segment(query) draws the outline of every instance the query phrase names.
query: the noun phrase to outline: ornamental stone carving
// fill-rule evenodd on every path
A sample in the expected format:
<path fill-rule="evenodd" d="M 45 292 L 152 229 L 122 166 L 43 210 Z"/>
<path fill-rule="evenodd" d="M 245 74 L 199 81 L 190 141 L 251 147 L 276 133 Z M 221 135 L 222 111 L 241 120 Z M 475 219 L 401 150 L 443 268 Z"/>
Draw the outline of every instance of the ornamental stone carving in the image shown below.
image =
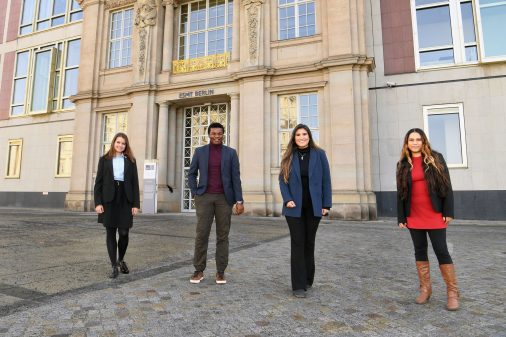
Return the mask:
<path fill-rule="evenodd" d="M 148 36 L 148 27 L 156 25 L 157 9 L 156 0 L 137 0 L 138 5 L 135 20 L 135 24 L 139 29 L 139 52 L 138 56 L 139 66 L 139 70 L 140 74 L 143 74 L 145 69 L 147 36 Z"/>
<path fill-rule="evenodd" d="M 259 43 L 260 33 L 260 27 L 261 7 L 265 0 L 243 0 L 242 3 L 246 10 L 247 16 L 248 38 L 248 42 L 249 58 L 251 63 L 256 63 L 258 56 Z"/>
<path fill-rule="evenodd" d="M 122 6 L 124 6 L 135 3 L 137 1 L 135 0 L 107 0 L 105 3 L 105 7 L 106 9 L 110 9 Z"/>

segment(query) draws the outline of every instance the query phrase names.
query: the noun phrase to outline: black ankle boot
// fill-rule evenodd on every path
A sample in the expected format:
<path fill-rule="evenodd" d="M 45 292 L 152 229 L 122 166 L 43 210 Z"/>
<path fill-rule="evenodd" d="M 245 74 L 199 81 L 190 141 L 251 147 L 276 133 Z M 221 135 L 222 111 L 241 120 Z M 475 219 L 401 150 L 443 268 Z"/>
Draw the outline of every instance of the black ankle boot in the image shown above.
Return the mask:
<path fill-rule="evenodd" d="M 113 264 L 112 269 L 108 276 L 110 277 L 108 278 L 117 278 L 118 274 L 119 274 L 118 269 L 118 268 L 115 264 L 114 266 Z"/>
<path fill-rule="evenodd" d="M 118 263 L 121 273 L 125 274 L 129 274 L 129 270 L 127 264 L 123 261 L 119 261 Z"/>

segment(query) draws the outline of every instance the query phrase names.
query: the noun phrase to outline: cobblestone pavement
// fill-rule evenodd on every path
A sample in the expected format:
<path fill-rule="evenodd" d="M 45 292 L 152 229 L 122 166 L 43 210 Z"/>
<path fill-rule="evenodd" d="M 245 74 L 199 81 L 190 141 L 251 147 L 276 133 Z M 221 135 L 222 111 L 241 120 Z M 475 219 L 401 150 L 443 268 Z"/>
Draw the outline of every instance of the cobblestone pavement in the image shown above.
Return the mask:
<path fill-rule="evenodd" d="M 448 239 L 461 290 L 461 310 L 454 312 L 445 311 L 445 288 L 436 263 L 432 264 L 433 294 L 427 305 L 416 305 L 417 279 L 411 242 L 407 231 L 398 229 L 390 219 L 372 222 L 326 221 L 321 224 L 317 237 L 315 282 L 306 299 L 296 299 L 290 294 L 289 239 L 284 219 L 234 217 L 231 238 L 231 252 L 226 285 L 215 285 L 214 280 L 214 260 L 209 260 L 205 280 L 199 285 L 190 284 L 194 223 L 193 216 L 175 215 L 142 216 L 137 219 L 127 255 L 133 273 L 109 281 L 104 276 L 107 270 L 102 232 L 93 227 L 95 221 L 90 215 L 59 212 L 23 212 L 0 209 L 0 251 L 2 258 L 0 273 L 0 336 L 245 336 L 506 336 L 506 293 L 504 260 L 506 256 L 506 223 L 498 222 L 455 221 L 448 230 Z M 67 247 L 79 248 L 84 260 L 77 268 L 70 266 Z M 25 261 L 33 258 L 45 266 L 37 273 L 24 270 L 32 264 Z M 40 239 L 41 244 L 23 243 L 25 237 Z M 63 255 L 50 244 L 53 238 L 58 242 Z M 209 258 L 213 257 L 214 245 L 210 245 Z M 437 261 L 432 253 L 430 261 Z"/>

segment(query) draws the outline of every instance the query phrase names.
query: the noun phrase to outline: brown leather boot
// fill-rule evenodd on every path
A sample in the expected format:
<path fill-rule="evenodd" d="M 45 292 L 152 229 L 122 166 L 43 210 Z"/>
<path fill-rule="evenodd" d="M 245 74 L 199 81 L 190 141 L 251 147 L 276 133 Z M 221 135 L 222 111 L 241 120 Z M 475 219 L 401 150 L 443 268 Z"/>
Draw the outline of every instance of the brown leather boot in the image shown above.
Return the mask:
<path fill-rule="evenodd" d="M 459 309 L 459 301 L 458 303 L 459 294 L 454 266 L 453 264 L 443 264 L 439 266 L 444 280 L 447 286 L 447 310 L 454 311 Z"/>
<path fill-rule="evenodd" d="M 420 292 L 418 296 L 415 300 L 417 304 L 423 304 L 427 303 L 432 293 L 431 283 L 430 276 L 430 268 L 429 261 L 416 261 L 416 264 L 420 286 Z"/>

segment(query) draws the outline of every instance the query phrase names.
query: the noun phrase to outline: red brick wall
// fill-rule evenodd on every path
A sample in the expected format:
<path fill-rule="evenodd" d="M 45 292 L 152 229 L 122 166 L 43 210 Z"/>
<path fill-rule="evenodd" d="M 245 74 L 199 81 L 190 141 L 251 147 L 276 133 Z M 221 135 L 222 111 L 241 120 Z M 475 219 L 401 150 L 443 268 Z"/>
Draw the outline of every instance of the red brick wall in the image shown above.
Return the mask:
<path fill-rule="evenodd" d="M 410 4 L 410 0 L 381 0 L 380 4 L 381 10 L 382 33 L 383 41 L 384 71 L 386 75 L 416 72 L 414 54 L 413 36 Z"/>
<path fill-rule="evenodd" d="M 9 114 L 11 99 L 14 68 L 15 58 L 15 52 L 10 52 L 3 55 L 4 60 L 1 78 L 0 95 L 0 120 L 9 119 Z"/>
<path fill-rule="evenodd" d="M 22 9 L 22 0 L 12 0 L 11 2 L 11 6 L 8 26 L 6 35 L 7 39 L 5 40 L 10 41 L 15 40 L 18 36 L 19 27 L 20 21 L 20 17 Z"/>

